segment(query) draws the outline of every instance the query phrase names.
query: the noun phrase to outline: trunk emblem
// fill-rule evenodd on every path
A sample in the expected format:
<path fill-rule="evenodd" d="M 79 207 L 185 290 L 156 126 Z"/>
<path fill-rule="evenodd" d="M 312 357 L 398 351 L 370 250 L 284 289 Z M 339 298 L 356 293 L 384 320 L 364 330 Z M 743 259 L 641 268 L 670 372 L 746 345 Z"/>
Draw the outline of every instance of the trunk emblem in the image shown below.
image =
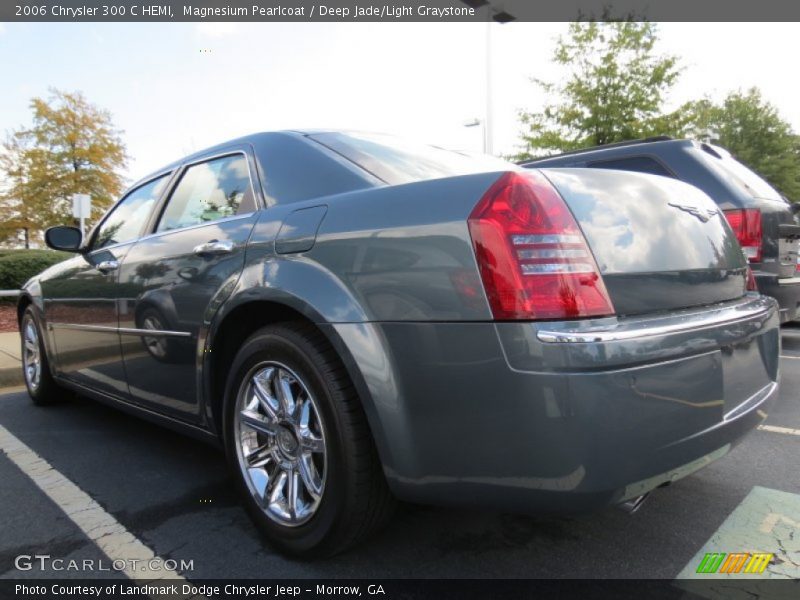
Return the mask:
<path fill-rule="evenodd" d="M 708 209 L 688 204 L 681 204 L 673 202 L 669 202 L 668 205 L 677 208 L 690 214 L 698 218 L 702 223 L 708 222 L 711 218 L 719 213 L 719 209 Z"/>

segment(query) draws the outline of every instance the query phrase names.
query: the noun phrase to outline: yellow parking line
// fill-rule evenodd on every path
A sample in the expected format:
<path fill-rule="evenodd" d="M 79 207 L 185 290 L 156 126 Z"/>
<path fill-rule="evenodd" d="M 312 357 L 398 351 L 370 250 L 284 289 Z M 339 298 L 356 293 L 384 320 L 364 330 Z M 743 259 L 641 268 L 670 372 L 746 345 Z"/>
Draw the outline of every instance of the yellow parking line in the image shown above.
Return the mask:
<path fill-rule="evenodd" d="M 758 429 L 770 432 L 777 433 L 800 436 L 800 429 L 796 429 L 776 426 L 768 425 L 759 425 Z"/>
<path fill-rule="evenodd" d="M 126 566 L 117 570 L 134 580 L 147 581 L 166 579 L 186 581 L 177 572 L 166 568 L 163 561 L 87 494 L 6 429 L 0 424 L 0 448 L 16 466 L 32 480 L 42 492 L 46 494 L 87 537 L 95 543 L 114 565 Z"/>

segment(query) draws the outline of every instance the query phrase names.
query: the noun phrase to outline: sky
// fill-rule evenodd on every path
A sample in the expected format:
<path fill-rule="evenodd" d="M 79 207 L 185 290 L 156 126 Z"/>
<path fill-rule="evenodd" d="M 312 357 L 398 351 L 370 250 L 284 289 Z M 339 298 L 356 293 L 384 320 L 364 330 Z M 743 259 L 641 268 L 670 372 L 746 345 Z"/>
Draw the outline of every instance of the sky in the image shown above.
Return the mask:
<path fill-rule="evenodd" d="M 47 95 L 48 87 L 83 92 L 88 100 L 110 111 L 130 154 L 126 175 L 131 182 L 186 154 L 251 132 L 298 128 L 337 128 L 394 133 L 447 147 L 478 152 L 482 147 L 482 128 L 463 126 L 485 114 L 485 64 L 488 37 L 491 47 L 493 148 L 496 154 L 512 154 L 519 144 L 518 110 L 539 110 L 547 100 L 529 77 L 557 82 L 561 72 L 551 61 L 555 40 L 568 26 L 563 23 L 525 23 L 493 24 L 487 37 L 487 24 L 399 23 L 155 23 L 0 23 L 0 133 L 30 123 L 30 98 Z M 705 95 L 718 100 L 730 91 L 757 85 L 795 129 L 800 132 L 800 80 L 791 68 L 800 52 L 800 23 L 662 23 L 658 51 L 679 55 L 685 71 L 668 100 L 668 109 Z"/>

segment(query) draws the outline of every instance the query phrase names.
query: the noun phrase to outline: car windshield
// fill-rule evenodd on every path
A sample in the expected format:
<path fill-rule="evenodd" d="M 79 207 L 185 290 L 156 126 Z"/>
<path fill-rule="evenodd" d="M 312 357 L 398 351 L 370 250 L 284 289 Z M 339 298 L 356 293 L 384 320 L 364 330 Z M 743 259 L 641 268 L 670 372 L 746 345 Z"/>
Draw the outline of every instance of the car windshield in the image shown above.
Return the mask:
<path fill-rule="evenodd" d="M 754 172 L 736 160 L 726 150 L 703 143 L 702 147 L 704 160 L 722 176 L 744 190 L 753 197 L 784 202 L 784 198 L 768 183 Z"/>
<path fill-rule="evenodd" d="M 411 141 L 389 135 L 377 134 L 328 132 L 311 135 L 312 139 L 341 155 L 385 182 L 393 185 L 473 173 L 519 169 L 516 165 L 487 155 L 462 153 Z"/>

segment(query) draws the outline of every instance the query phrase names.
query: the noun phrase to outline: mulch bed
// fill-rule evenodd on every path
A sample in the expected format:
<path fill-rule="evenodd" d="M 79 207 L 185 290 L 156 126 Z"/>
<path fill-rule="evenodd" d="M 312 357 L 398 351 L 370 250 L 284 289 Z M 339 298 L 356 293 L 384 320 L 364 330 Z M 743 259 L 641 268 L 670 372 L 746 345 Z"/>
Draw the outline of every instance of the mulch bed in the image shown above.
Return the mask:
<path fill-rule="evenodd" d="M 0 332 L 18 331 L 16 307 L 14 304 L 0 302 Z"/>

